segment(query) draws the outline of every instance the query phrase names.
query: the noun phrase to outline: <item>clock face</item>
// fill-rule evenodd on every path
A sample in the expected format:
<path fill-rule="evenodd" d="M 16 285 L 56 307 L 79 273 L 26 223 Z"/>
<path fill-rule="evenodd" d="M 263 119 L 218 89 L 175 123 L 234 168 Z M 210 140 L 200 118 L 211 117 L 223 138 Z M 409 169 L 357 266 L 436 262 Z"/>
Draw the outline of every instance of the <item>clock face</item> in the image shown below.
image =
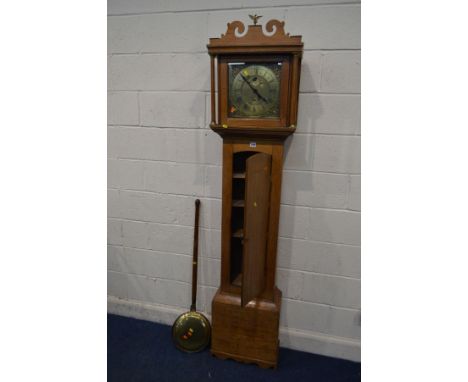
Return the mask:
<path fill-rule="evenodd" d="M 280 77 L 282 66 L 282 62 L 269 62 L 265 63 L 229 63 L 229 84 L 228 117 L 233 118 L 279 118 L 280 114 Z"/>

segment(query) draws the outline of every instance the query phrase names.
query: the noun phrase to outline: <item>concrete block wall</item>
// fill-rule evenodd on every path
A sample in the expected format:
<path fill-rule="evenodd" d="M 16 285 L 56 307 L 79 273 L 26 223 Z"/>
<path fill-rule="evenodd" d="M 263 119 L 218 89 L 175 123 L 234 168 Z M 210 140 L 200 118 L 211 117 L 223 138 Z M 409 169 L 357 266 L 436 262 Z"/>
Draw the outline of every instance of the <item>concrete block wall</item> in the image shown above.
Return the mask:
<path fill-rule="evenodd" d="M 284 20 L 287 33 L 302 35 L 305 46 L 301 78 L 298 131 L 286 142 L 278 256 L 277 284 L 283 293 L 280 338 L 282 346 L 354 360 L 360 359 L 360 2 L 344 0 L 298 0 L 204 1 L 108 0 L 108 311 L 171 324 L 178 314 L 189 308 L 190 300 L 194 199 L 201 198 L 200 260 L 198 296 L 198 308 L 209 316 L 211 300 L 219 284 L 220 262 L 221 174 L 221 139 L 209 129 L 209 57 L 206 52 L 207 40 L 225 32 L 227 22 L 238 19 L 247 23 L 249 13 L 263 14 L 262 22 L 274 18 Z"/>

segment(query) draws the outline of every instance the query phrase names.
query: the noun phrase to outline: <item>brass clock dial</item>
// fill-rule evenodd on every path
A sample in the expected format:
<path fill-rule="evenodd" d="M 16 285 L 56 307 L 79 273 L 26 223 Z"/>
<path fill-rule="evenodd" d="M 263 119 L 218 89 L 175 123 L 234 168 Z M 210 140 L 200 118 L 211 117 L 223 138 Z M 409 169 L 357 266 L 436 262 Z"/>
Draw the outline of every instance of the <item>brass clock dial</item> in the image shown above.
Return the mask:
<path fill-rule="evenodd" d="M 267 63 L 229 63 L 229 89 L 228 116 L 231 118 L 279 118 L 280 92 L 280 83 L 281 63 L 275 62 Z"/>

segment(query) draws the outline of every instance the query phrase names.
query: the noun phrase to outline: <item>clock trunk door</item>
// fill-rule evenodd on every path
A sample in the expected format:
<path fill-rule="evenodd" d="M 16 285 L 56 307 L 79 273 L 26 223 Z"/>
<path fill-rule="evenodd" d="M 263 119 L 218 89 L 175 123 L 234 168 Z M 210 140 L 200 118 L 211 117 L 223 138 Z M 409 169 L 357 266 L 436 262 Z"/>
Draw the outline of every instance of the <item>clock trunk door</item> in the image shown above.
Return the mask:
<path fill-rule="evenodd" d="M 246 162 L 245 208 L 244 225 L 244 242 L 242 284 L 241 303 L 243 307 L 250 301 L 260 295 L 265 287 L 265 262 L 266 256 L 269 212 L 271 173 L 271 156 L 263 153 L 258 153 L 248 158 Z"/>

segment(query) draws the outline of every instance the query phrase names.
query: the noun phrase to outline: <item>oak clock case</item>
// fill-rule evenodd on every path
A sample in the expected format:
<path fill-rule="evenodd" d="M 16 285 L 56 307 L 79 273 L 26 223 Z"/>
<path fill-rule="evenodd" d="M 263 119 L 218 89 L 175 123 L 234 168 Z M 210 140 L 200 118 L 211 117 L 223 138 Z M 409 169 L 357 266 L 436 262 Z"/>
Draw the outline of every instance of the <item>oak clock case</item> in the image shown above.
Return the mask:
<path fill-rule="evenodd" d="M 291 36 L 284 32 L 284 22 L 272 19 L 263 26 L 256 24 L 260 16 L 253 15 L 254 24 L 247 27 L 240 21 L 229 22 L 227 30 L 220 38 L 211 38 L 208 46 L 211 68 L 211 128 L 223 138 L 221 261 L 220 286 L 212 300 L 212 334 L 211 351 L 214 356 L 250 363 L 255 363 L 263 367 L 276 367 L 278 360 L 278 335 L 281 304 L 281 291 L 275 286 L 276 264 L 284 140 L 295 131 L 297 112 L 300 68 L 303 46 L 300 36 Z"/>

